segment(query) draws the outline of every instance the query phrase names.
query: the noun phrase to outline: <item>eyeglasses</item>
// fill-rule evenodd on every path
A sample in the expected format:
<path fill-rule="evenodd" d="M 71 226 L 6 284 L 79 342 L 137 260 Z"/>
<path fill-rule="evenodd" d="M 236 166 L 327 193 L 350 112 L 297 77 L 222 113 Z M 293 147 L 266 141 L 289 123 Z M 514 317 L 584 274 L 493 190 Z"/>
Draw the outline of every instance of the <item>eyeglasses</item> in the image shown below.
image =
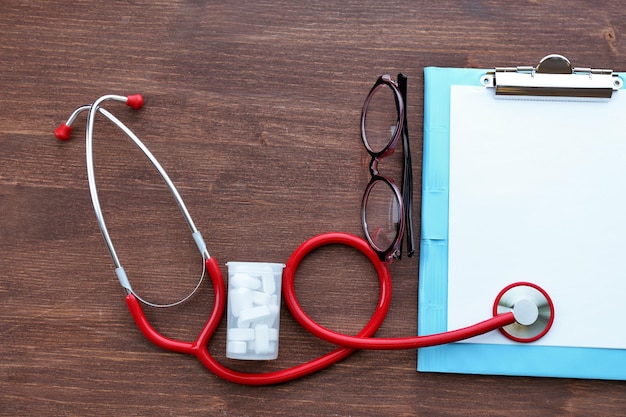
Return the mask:
<path fill-rule="evenodd" d="M 370 91 L 364 103 L 361 118 L 361 138 L 371 158 L 369 166 L 371 179 L 365 190 L 362 201 L 361 214 L 364 233 L 369 243 L 382 261 L 389 262 L 392 258 L 401 259 L 403 234 L 406 230 L 408 256 L 410 257 L 415 253 L 412 214 L 412 169 L 406 112 L 407 78 L 405 74 L 398 74 L 398 82 L 394 81 L 388 74 L 380 76 Z M 391 178 L 379 175 L 378 167 L 380 160 L 393 154 L 400 137 L 402 137 L 403 154 L 402 173 L 402 190 L 401 192 Z M 388 167 L 393 172 L 393 166 Z"/>

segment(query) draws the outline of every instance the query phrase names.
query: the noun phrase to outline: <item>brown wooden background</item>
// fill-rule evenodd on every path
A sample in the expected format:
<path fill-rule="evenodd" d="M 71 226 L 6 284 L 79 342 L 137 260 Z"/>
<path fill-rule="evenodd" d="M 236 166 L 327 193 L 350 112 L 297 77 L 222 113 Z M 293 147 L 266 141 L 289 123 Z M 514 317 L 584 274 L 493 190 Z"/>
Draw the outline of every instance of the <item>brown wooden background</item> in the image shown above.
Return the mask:
<path fill-rule="evenodd" d="M 133 325 L 95 220 L 87 187 L 84 157 L 84 116 L 77 121 L 73 142 L 59 143 L 51 133 L 78 106 L 105 94 L 145 94 L 146 107 L 138 113 L 117 104 L 107 106 L 145 141 L 177 185 L 212 253 L 222 263 L 238 260 L 285 262 L 300 242 L 319 233 L 336 230 L 362 235 L 359 217 L 361 192 L 368 180 L 367 158 L 359 137 L 359 115 L 364 98 L 378 74 L 404 72 L 409 75 L 409 118 L 415 175 L 415 222 L 419 231 L 424 66 L 482 67 L 532 65 L 548 53 L 562 53 L 576 65 L 626 70 L 626 8 L 620 2 L 568 1 L 480 1 L 214 2 L 192 1 L 1 1 L 0 14 L 0 415 L 65 415 L 332 416 L 495 415 L 624 415 L 626 408 L 625 382 L 416 373 L 416 351 L 360 352 L 322 372 L 288 384 L 258 388 L 238 386 L 216 378 L 191 357 L 166 352 L 151 345 Z M 191 289 L 200 271 L 200 260 L 178 211 L 156 173 L 124 137 L 106 121 L 96 123 L 96 165 L 103 208 L 120 256 L 137 291 L 157 301 L 169 301 Z M 378 295 L 372 268 L 362 256 L 346 248 L 329 247 L 308 256 L 297 276 L 297 292 L 309 315 L 336 330 L 354 333 L 366 322 Z M 262 365 L 224 360 L 225 333 L 223 326 L 210 346 L 215 355 L 235 368 L 257 372 L 288 367 L 333 348 L 308 334 L 282 309 L 280 360 Z M 417 257 L 393 263 L 394 294 L 392 308 L 379 336 L 415 334 L 418 263 Z M 156 326 L 171 337 L 194 338 L 211 308 L 212 289 L 207 285 L 191 302 L 179 308 L 148 312 Z"/>

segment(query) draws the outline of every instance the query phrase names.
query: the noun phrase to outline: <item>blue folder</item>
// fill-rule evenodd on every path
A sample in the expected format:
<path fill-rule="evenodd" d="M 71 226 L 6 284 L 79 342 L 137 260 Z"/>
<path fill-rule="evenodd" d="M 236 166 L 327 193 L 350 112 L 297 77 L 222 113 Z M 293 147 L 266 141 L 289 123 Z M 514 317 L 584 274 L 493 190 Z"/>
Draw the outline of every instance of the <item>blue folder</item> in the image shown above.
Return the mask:
<path fill-rule="evenodd" d="M 480 79 L 487 71 L 483 69 L 468 69 L 427 67 L 425 71 L 425 85 L 422 212 L 418 307 L 418 335 L 425 335 L 453 330 L 447 328 L 448 294 L 448 233 L 450 114 L 450 90 L 453 85 L 481 86 Z M 542 346 L 530 344 L 505 344 L 454 343 L 440 346 L 418 349 L 417 370 L 421 372 L 437 372 L 506 375 L 626 380 L 626 350 L 614 349 Z M 625 326 L 615 330 L 625 332 Z M 625 74 L 619 74 L 623 80 Z"/>

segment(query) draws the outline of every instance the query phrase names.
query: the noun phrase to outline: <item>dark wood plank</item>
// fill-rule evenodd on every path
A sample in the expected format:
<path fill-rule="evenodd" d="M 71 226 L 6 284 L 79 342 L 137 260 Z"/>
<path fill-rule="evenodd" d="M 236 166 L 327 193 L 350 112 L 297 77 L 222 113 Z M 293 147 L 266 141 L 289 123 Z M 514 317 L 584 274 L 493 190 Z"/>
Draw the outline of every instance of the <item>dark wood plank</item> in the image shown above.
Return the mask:
<path fill-rule="evenodd" d="M 415 373 L 416 352 L 359 352 L 327 370 L 285 385 L 255 388 L 235 385 L 213 376 L 191 357 L 165 352 L 146 341 L 131 321 L 95 220 L 88 193 L 84 163 L 84 119 L 77 121 L 74 141 L 59 143 L 51 132 L 77 106 L 104 94 L 144 93 L 147 105 L 140 112 L 110 106 L 148 145 L 177 184 L 215 259 L 285 262 L 302 240 L 332 229 L 360 235 L 360 198 L 368 177 L 358 126 L 362 101 L 379 73 L 403 71 L 409 75 L 409 116 L 415 175 L 415 222 L 419 231 L 424 66 L 487 67 L 535 63 L 547 53 L 564 53 L 576 65 L 626 69 L 626 51 L 621 38 L 626 31 L 624 6 L 579 0 L 568 2 L 386 2 L 257 2 L 233 1 L 222 4 L 189 1 L 79 2 L 5 0 L 0 7 L 0 353 L 0 415 L 324 415 L 328 416 L 371 415 L 621 415 L 626 407 L 625 382 L 428 374 Z M 102 122 L 96 126 L 97 173 L 103 206 L 116 246 L 136 288 L 156 300 L 169 300 L 191 288 L 201 266 L 181 216 L 156 174 L 115 128 Z M 298 274 L 297 291 L 309 315 L 333 329 L 355 333 L 368 320 L 377 299 L 377 281 L 369 263 L 353 250 L 332 247 L 308 256 Z M 260 372 L 291 366 L 329 351 L 333 347 L 310 336 L 283 309 L 279 360 L 271 363 L 239 363 L 224 359 L 225 333 L 222 327 L 209 347 L 222 362 L 241 370 Z M 393 263 L 394 292 L 392 309 L 378 335 L 393 336 L 416 333 L 417 257 Z M 212 291 L 208 285 L 188 304 L 171 310 L 147 312 L 158 328 L 170 336 L 192 340 L 210 312 Z"/>

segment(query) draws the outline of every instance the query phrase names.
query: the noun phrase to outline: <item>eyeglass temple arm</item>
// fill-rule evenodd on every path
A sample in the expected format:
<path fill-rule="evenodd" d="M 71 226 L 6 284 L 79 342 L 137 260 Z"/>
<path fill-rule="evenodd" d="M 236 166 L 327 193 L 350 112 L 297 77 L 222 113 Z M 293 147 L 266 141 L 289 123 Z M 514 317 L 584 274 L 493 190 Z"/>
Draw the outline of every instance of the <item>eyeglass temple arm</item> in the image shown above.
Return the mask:
<path fill-rule="evenodd" d="M 404 115 L 402 136 L 403 140 L 403 176 L 402 191 L 405 219 L 407 246 L 407 257 L 413 257 L 415 250 L 413 220 L 413 186 L 412 165 L 409 136 L 408 131 L 407 108 L 407 101 L 408 79 L 405 74 L 400 73 L 398 76 L 398 87 L 404 103 Z"/>

